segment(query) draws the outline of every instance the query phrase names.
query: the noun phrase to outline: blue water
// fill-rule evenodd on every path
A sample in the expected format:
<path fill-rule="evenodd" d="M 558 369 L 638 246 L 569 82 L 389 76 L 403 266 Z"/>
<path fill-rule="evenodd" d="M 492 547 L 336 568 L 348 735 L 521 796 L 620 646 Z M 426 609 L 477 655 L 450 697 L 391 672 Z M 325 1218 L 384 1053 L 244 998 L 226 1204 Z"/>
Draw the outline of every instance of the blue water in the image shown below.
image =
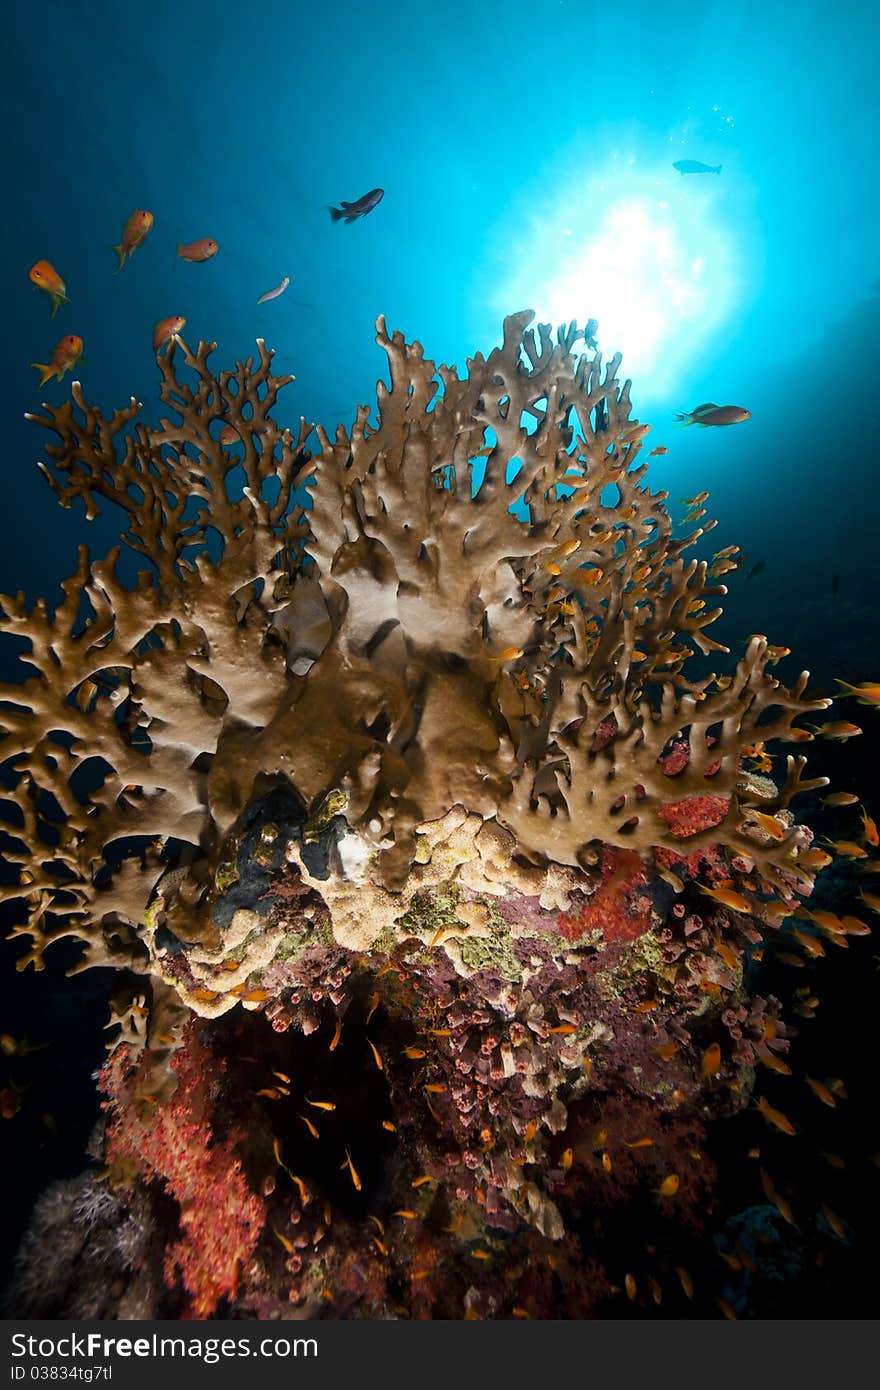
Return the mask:
<path fill-rule="evenodd" d="M 218 367 L 250 354 L 259 335 L 277 350 L 276 370 L 296 373 L 276 412 L 284 420 L 351 421 L 358 402 L 371 402 L 385 361 L 373 338 L 379 312 L 438 361 L 457 362 L 499 340 L 502 315 L 530 306 L 557 321 L 597 316 L 602 351 L 622 350 L 636 410 L 671 453 L 652 461 L 652 482 L 675 498 L 711 488 L 712 549 L 737 541 L 765 570 L 751 581 L 734 575 L 724 619 L 712 631 L 734 649 L 754 629 L 794 648 L 791 666 L 811 666 L 818 680 L 877 678 L 877 364 L 880 339 L 876 62 L 880 15 L 875 4 L 801 5 L 634 3 L 606 15 L 580 3 L 477 3 L 472 13 L 389 3 L 158 3 L 124 7 L 106 0 L 46 0 L 37 13 L 21 4 L 5 13 L 1 97 L 7 213 L 0 228 L 6 316 L 0 351 L 7 524 L 0 553 L 0 590 L 55 595 L 84 535 L 100 554 L 117 534 L 109 516 L 86 527 L 78 510 L 60 511 L 35 466 L 47 436 L 22 413 L 67 398 L 70 378 L 40 389 L 33 368 L 68 331 L 84 337 L 86 361 L 77 371 L 88 397 L 108 412 L 136 395 L 149 419 L 159 416 L 151 331 L 157 318 L 185 314 L 187 341 L 216 340 Z M 725 430 L 673 430 L 674 413 L 708 400 L 747 406 L 752 421 Z M 112 247 L 134 207 L 152 210 L 156 227 L 117 278 Z M 53 318 L 26 271 L 45 256 L 65 278 L 71 302 Z M 353 225 L 332 224 L 326 206 L 384 187 L 380 207 Z M 220 242 L 217 258 L 199 266 L 175 260 L 176 245 L 206 235 Z M 722 165 L 721 175 L 681 176 L 671 164 L 682 157 Z M 254 300 L 288 274 L 287 294 L 258 308 Z"/>

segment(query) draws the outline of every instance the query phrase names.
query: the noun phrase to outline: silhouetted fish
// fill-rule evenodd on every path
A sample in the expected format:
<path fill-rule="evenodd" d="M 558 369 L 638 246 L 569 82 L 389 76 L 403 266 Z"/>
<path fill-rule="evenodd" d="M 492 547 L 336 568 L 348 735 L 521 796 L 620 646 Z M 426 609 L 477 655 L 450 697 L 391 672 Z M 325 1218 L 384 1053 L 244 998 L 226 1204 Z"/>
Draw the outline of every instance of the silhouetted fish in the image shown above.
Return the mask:
<path fill-rule="evenodd" d="M 760 574 L 763 570 L 765 566 L 765 562 L 761 560 L 754 565 L 749 571 L 746 576 L 748 580 Z"/>
<path fill-rule="evenodd" d="M 334 222 L 344 220 L 348 223 L 366 215 L 375 208 L 384 196 L 384 189 L 376 188 L 367 193 L 353 203 L 342 201 L 339 208 L 329 207 L 330 215 Z"/>
<path fill-rule="evenodd" d="M 710 166 L 699 161 L 689 160 L 681 160 L 673 163 L 672 167 L 676 168 L 681 174 L 690 174 L 711 173 L 720 174 L 723 165 L 714 166 Z"/>

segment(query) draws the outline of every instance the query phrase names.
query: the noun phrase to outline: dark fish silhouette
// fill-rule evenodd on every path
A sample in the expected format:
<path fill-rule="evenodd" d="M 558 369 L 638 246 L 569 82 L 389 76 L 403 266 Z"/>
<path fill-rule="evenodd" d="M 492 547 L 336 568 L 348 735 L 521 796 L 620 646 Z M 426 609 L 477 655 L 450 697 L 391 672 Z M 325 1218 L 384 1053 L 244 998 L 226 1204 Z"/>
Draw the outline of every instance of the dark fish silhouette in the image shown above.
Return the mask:
<path fill-rule="evenodd" d="M 697 425 L 701 427 L 718 426 L 727 426 L 745 421 L 751 418 L 750 412 L 742 407 L 729 405 L 720 407 L 713 403 L 704 403 L 691 412 L 687 413 L 677 413 L 676 418 L 677 424 L 681 426 Z"/>
<path fill-rule="evenodd" d="M 342 201 L 339 208 L 329 207 L 331 217 L 334 222 L 344 220 L 347 224 L 366 215 L 375 208 L 384 196 L 384 189 L 376 188 L 367 193 L 353 203 Z"/>
<path fill-rule="evenodd" d="M 749 571 L 746 576 L 748 580 L 760 574 L 763 570 L 765 566 L 765 562 L 762 560 L 756 563 Z"/>
<path fill-rule="evenodd" d="M 681 160 L 673 163 L 672 167 L 676 168 L 681 174 L 690 174 L 711 173 L 720 174 L 723 165 L 714 166 L 710 166 L 699 161 L 689 160 Z"/>

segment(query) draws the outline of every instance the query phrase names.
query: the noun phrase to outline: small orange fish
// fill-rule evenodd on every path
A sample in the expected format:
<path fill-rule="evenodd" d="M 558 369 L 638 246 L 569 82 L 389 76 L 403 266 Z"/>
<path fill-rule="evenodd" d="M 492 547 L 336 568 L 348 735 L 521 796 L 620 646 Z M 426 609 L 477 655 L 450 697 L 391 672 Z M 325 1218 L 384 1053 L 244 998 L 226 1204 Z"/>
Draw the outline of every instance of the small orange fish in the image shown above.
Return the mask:
<path fill-rule="evenodd" d="M 212 238 L 204 237 L 186 245 L 178 244 L 177 249 L 177 257 L 189 262 L 205 262 L 214 256 L 219 249 L 218 244 Z"/>
<path fill-rule="evenodd" d="M 523 1135 L 524 1142 L 529 1143 L 534 1140 L 537 1130 L 537 1121 L 533 1118 L 527 1125 Z"/>
<path fill-rule="evenodd" d="M 296 1253 L 296 1249 L 292 1242 L 273 1226 L 272 1229 L 279 1241 L 288 1253 L 292 1255 Z"/>
<path fill-rule="evenodd" d="M 427 1030 L 429 1034 L 435 1037 L 449 1037 L 453 1035 L 453 1030 L 448 1028 L 433 1028 Z"/>
<path fill-rule="evenodd" d="M 871 929 L 867 924 L 852 916 L 846 915 L 841 920 L 847 935 L 865 936 L 871 934 Z M 869 908 L 874 911 L 880 911 L 880 900 L 874 894 L 867 894 L 862 891 L 859 895 Z"/>
<path fill-rule="evenodd" d="M 473 1258 L 483 1261 L 489 1261 L 491 1258 L 491 1254 L 484 1249 L 479 1247 L 471 1249 L 471 1254 Z"/>
<path fill-rule="evenodd" d="M 404 1049 L 404 1055 L 411 1060 L 420 1060 L 426 1056 L 425 1050 L 413 1047 L 408 1048 Z"/>
<path fill-rule="evenodd" d="M 737 1320 L 737 1314 L 729 1302 L 720 1296 L 715 1296 L 715 1301 L 725 1318 L 729 1320 Z"/>
<path fill-rule="evenodd" d="M 768 1201 L 777 1208 L 782 1216 L 789 1224 L 794 1225 L 793 1213 L 790 1205 L 778 1192 L 769 1176 L 763 1167 L 759 1167 L 759 1171 L 763 1189 Z"/>
<path fill-rule="evenodd" d="M 618 437 L 618 442 L 625 446 L 632 445 L 640 443 L 651 429 L 651 425 L 647 423 L 641 425 L 637 420 L 621 432 Z"/>
<path fill-rule="evenodd" d="M 649 452 L 648 457 L 668 454 L 668 450 L 667 446 L 657 446 Z"/>
<path fill-rule="evenodd" d="M 370 1047 L 376 1067 L 381 1071 L 383 1069 L 383 1062 L 380 1053 L 370 1039 L 367 1039 L 368 1045 Z"/>
<path fill-rule="evenodd" d="M 336 1110 L 336 1104 L 331 1102 L 323 1101 L 314 1101 L 306 1098 L 306 1103 L 314 1108 L 318 1108 L 324 1111 L 330 1112 Z"/>
<path fill-rule="evenodd" d="M 681 1267 L 677 1267 L 676 1270 L 683 1291 L 690 1301 L 693 1299 L 694 1291 L 693 1281 L 688 1271 Z"/>
<path fill-rule="evenodd" d="M 570 1023 L 564 1023 L 553 1027 L 548 1030 L 548 1035 L 554 1035 L 569 1036 L 575 1033 L 577 1030 L 576 1026 Z"/>
<path fill-rule="evenodd" d="M 415 1189 L 420 1187 L 425 1184 L 436 1180 L 429 1175 L 422 1175 L 411 1183 L 411 1187 Z"/>
<path fill-rule="evenodd" d="M 855 842 L 847 840 L 827 840 L 825 841 L 840 857 L 862 859 L 868 857 L 866 850 Z M 801 856 L 801 861 L 803 861 L 804 856 Z"/>
<path fill-rule="evenodd" d="M 821 1102 L 830 1108 L 836 1108 L 836 1100 L 834 1095 L 827 1085 L 806 1075 L 805 1079 L 806 1083 Z"/>
<path fill-rule="evenodd" d="M 664 1197 L 674 1196 L 678 1192 L 680 1184 L 680 1178 L 675 1174 L 670 1174 L 663 1179 L 657 1190 L 658 1195 Z"/>
<path fill-rule="evenodd" d="M 880 683 L 863 682 L 858 685 L 852 685 L 835 677 L 837 683 L 841 685 L 844 693 L 833 697 L 837 699 L 855 697 L 862 705 L 880 707 Z"/>
<path fill-rule="evenodd" d="M 749 809 L 750 824 L 756 824 L 773 839 L 777 841 L 784 839 L 788 829 L 783 825 L 772 815 Z"/>
<path fill-rule="evenodd" d="M 302 1178 L 293 1174 L 288 1168 L 286 1170 L 291 1179 L 297 1187 L 302 1205 L 307 1206 L 311 1200 L 311 1195 L 305 1183 Z"/>
<path fill-rule="evenodd" d="M 220 997 L 219 992 L 204 987 L 200 987 L 190 992 L 192 998 L 201 1002 L 211 1002 Z"/>
<path fill-rule="evenodd" d="M 862 733 L 862 729 L 849 721 L 834 721 L 820 726 L 805 726 L 816 735 L 828 739 L 842 741 Z"/>
<path fill-rule="evenodd" d="M 158 321 L 154 327 L 153 338 L 153 350 L 156 355 L 181 332 L 186 323 L 186 319 L 180 315 L 175 315 L 168 318 Z"/>
<path fill-rule="evenodd" d="M 821 942 L 817 938 L 795 928 L 792 930 L 792 934 L 796 941 L 806 950 L 808 954 L 814 957 L 820 957 L 825 955 L 825 949 Z"/>
<path fill-rule="evenodd" d="M 506 648 L 497 656 L 492 659 L 500 663 L 504 663 L 520 659 L 525 653 L 523 647 L 511 646 Z"/>
<path fill-rule="evenodd" d="M 573 1150 L 569 1147 L 563 1151 L 560 1162 L 563 1172 L 567 1172 L 571 1169 L 573 1161 Z"/>
<path fill-rule="evenodd" d="M 396 1126 L 394 1123 L 387 1120 L 382 1120 L 382 1128 L 389 1132 L 393 1133 L 396 1132 Z"/>
<path fill-rule="evenodd" d="M 333 1052 L 336 1048 L 340 1040 L 342 1028 L 342 1021 L 340 1018 L 337 1022 L 333 1037 L 329 1045 L 328 1051 Z"/>
<path fill-rule="evenodd" d="M 699 890 L 721 904 L 733 910 L 748 913 L 752 911 L 752 904 L 744 896 L 729 888 L 710 888 L 698 883 Z"/>
<path fill-rule="evenodd" d="M 820 1203 L 820 1209 L 828 1225 L 836 1237 L 844 1242 L 847 1240 L 846 1230 L 841 1220 L 831 1208 L 824 1203 Z"/>
<path fill-rule="evenodd" d="M 153 227 L 154 221 L 153 215 L 148 211 L 139 209 L 134 211 L 129 217 L 124 226 L 121 243 L 113 247 L 119 258 L 116 274 L 121 270 L 125 262 L 126 256 L 130 257 L 133 253 L 143 242 Z"/>
<path fill-rule="evenodd" d="M 781 1058 L 767 1049 L 763 1049 L 758 1051 L 757 1055 L 760 1062 L 769 1069 L 781 1075 L 792 1075 L 792 1068 Z"/>
<path fill-rule="evenodd" d="M 721 1049 L 719 1043 L 712 1043 L 706 1049 L 703 1055 L 701 1065 L 701 1077 L 705 1080 L 717 1076 L 721 1066 Z"/>
<path fill-rule="evenodd" d="M 34 264 L 28 273 L 31 281 L 35 286 L 49 295 L 52 303 L 52 318 L 55 314 L 59 306 L 69 302 L 66 292 L 65 284 L 56 270 L 47 260 L 41 259 Z"/>
<path fill-rule="evenodd" d="M 346 1161 L 341 1165 L 341 1169 L 349 1168 L 351 1179 L 354 1186 L 357 1191 L 362 1191 L 362 1183 L 360 1177 L 355 1168 L 349 1151 L 346 1147 Z"/>
<path fill-rule="evenodd" d="M 637 1294 L 637 1287 L 636 1282 L 631 1273 L 627 1272 L 625 1276 L 625 1287 L 627 1296 L 631 1301 L 635 1301 Z"/>
<path fill-rule="evenodd" d="M 757 1107 L 767 1122 L 785 1134 L 792 1136 L 797 1133 L 796 1128 L 784 1113 L 773 1108 L 765 1098 L 761 1097 L 757 1101 Z"/>
<path fill-rule="evenodd" d="M 393 1216 L 408 1220 L 414 1220 L 418 1219 L 417 1213 L 408 1209 L 401 1209 L 392 1213 Z"/>
<path fill-rule="evenodd" d="M 868 816 L 864 808 L 860 808 L 863 822 L 863 831 L 865 842 L 873 847 L 880 845 L 880 835 L 876 824 L 872 818 Z"/>
<path fill-rule="evenodd" d="M 735 953 L 730 946 L 723 942 L 718 942 L 715 948 L 716 952 L 728 967 L 730 969 L 735 971 L 738 967 L 738 959 Z"/>
<path fill-rule="evenodd" d="M 221 429 L 219 437 L 220 444 L 226 446 L 235 444 L 240 442 L 240 435 L 237 429 L 231 424 L 225 424 Z"/>
<path fill-rule="evenodd" d="M 827 797 L 821 799 L 821 804 L 829 806 L 836 807 L 857 803 L 860 799 L 856 794 L 849 792 L 842 791 L 829 794 Z"/>
<path fill-rule="evenodd" d="M 365 1022 L 368 1025 L 379 1004 L 380 996 L 378 992 L 373 992 L 375 993 L 371 996 L 370 1005 Z"/>
<path fill-rule="evenodd" d="M 602 1151 L 601 1158 L 602 1165 L 606 1172 L 611 1173 L 613 1165 L 610 1156 L 606 1151 Z"/>
<path fill-rule="evenodd" d="M 659 1001 L 655 1000 L 645 1000 L 634 1006 L 633 1013 L 646 1013 L 656 1010 L 659 1006 Z"/>
<path fill-rule="evenodd" d="M 60 382 L 67 371 L 71 371 L 82 354 L 83 346 L 82 338 L 74 334 L 69 334 L 64 337 L 55 345 L 49 365 L 36 362 L 29 364 L 40 373 L 40 386 L 43 386 L 53 375 Z"/>
<path fill-rule="evenodd" d="M 447 1088 L 444 1084 L 438 1083 L 429 1083 L 424 1086 L 424 1090 L 430 1093 L 437 1094 L 442 1094 L 446 1092 Z"/>
<path fill-rule="evenodd" d="M 380 1254 L 386 1257 L 388 1256 L 388 1247 L 377 1237 L 373 1237 L 373 1243 L 378 1250 Z"/>
<path fill-rule="evenodd" d="M 645 1137 L 634 1141 L 624 1141 L 625 1147 L 632 1149 L 641 1149 L 653 1146 L 655 1141 L 649 1137 Z"/>
<path fill-rule="evenodd" d="M 653 1048 L 654 1053 L 664 1061 L 670 1060 L 676 1053 L 680 1051 L 680 1046 L 672 1042 L 668 1042 L 657 1046 Z"/>
<path fill-rule="evenodd" d="M 299 1117 L 307 1128 L 311 1136 L 316 1139 L 320 1138 L 319 1132 L 315 1125 L 306 1116 L 300 1115 Z"/>
<path fill-rule="evenodd" d="M 273 1069 L 272 1074 L 289 1086 L 291 1083 L 291 1077 L 281 1071 Z"/>

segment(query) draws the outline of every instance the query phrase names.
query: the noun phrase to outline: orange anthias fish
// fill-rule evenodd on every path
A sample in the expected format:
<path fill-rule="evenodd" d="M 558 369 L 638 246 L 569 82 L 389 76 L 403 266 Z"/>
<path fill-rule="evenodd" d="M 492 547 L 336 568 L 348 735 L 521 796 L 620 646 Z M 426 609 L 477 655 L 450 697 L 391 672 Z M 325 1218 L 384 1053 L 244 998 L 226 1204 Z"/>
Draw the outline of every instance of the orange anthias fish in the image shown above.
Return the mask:
<path fill-rule="evenodd" d="M 757 1107 L 767 1122 L 785 1134 L 792 1136 L 797 1132 L 793 1124 L 784 1113 L 773 1108 L 762 1096 L 757 1102 Z"/>
<path fill-rule="evenodd" d="M 711 897 L 722 905 L 734 910 L 747 913 L 752 911 L 752 905 L 744 896 L 731 889 L 725 888 L 712 889 L 698 883 L 701 892 Z"/>
<path fill-rule="evenodd" d="M 805 726 L 814 734 L 827 739 L 842 741 L 861 734 L 862 729 L 849 721 L 833 721 L 820 726 Z"/>
<path fill-rule="evenodd" d="M 701 1078 L 710 1079 L 718 1075 L 721 1064 L 721 1049 L 719 1043 L 712 1043 L 706 1049 L 703 1055 L 701 1066 Z"/>
<path fill-rule="evenodd" d="M 677 413 L 675 422 L 682 427 L 697 425 L 701 427 L 718 426 L 728 426 L 751 419 L 751 413 L 747 409 L 737 406 L 718 406 L 713 403 L 704 403 L 688 413 Z"/>
<path fill-rule="evenodd" d="M 840 699 L 854 696 L 863 705 L 880 708 L 880 683 L 864 682 L 858 685 L 852 685 L 836 677 L 836 682 L 842 686 L 843 692 L 833 698 Z"/>
<path fill-rule="evenodd" d="M 826 843 L 839 855 L 843 857 L 854 858 L 867 858 L 867 852 L 864 848 L 853 841 L 843 840 L 827 840 Z M 801 856 L 801 861 L 805 860 L 805 856 Z"/>
<path fill-rule="evenodd" d="M 657 1191 L 659 1195 L 664 1197 L 673 1196 L 678 1192 L 680 1184 L 680 1178 L 675 1174 L 669 1174 L 661 1183 Z"/>
<path fill-rule="evenodd" d="M 40 372 L 40 386 L 44 385 L 53 375 L 60 382 L 66 372 L 72 370 L 82 353 L 83 347 L 83 339 L 75 334 L 68 334 L 59 341 L 54 350 L 49 364 L 31 363 L 31 366 Z"/>
<path fill-rule="evenodd" d="M 830 1108 L 836 1108 L 836 1101 L 833 1094 L 827 1085 L 806 1075 L 805 1079 L 806 1083 L 821 1102 Z"/>
<path fill-rule="evenodd" d="M 204 237 L 186 245 L 178 244 L 176 256 L 188 262 L 204 262 L 213 257 L 219 249 L 218 244 L 212 238 Z"/>
<path fill-rule="evenodd" d="M 135 210 L 126 221 L 123 231 L 121 243 L 113 247 L 119 258 L 116 274 L 121 270 L 125 262 L 126 256 L 130 256 L 143 242 L 153 226 L 153 215 L 147 210 Z"/>
<path fill-rule="evenodd" d="M 642 424 L 636 421 L 623 430 L 618 437 L 618 441 L 623 445 L 627 445 L 640 443 L 651 429 L 651 425 L 646 423 Z"/>
<path fill-rule="evenodd" d="M 159 321 L 154 326 L 153 341 L 153 347 L 154 353 L 158 354 L 162 348 L 178 335 L 186 324 L 186 319 L 178 314 Z"/>
<path fill-rule="evenodd" d="M 863 831 L 865 842 L 873 847 L 880 845 L 880 835 L 876 824 L 872 818 L 868 816 L 864 808 L 860 808 L 863 822 Z"/>
<path fill-rule="evenodd" d="M 773 1204 L 788 1223 L 794 1225 L 793 1213 L 790 1205 L 777 1190 L 771 1179 L 763 1167 L 759 1168 L 762 1186 L 768 1201 Z"/>
<path fill-rule="evenodd" d="M 349 1150 L 346 1148 L 346 1160 L 341 1166 L 342 1169 L 348 1168 L 353 1185 L 357 1191 L 361 1191 L 362 1187 L 361 1180 L 354 1166 Z"/>
<path fill-rule="evenodd" d="M 658 446 L 652 449 L 648 455 L 650 457 L 661 455 L 666 455 L 669 449 L 665 446 Z"/>
<path fill-rule="evenodd" d="M 774 816 L 749 809 L 751 823 L 756 824 L 773 839 L 778 841 L 784 839 L 788 829 L 778 821 Z"/>
<path fill-rule="evenodd" d="M 47 260 L 41 259 L 32 266 L 29 272 L 29 278 L 34 285 L 49 295 L 52 302 L 52 317 L 56 313 L 59 306 L 63 303 L 69 303 L 65 284 L 56 270 Z"/>

